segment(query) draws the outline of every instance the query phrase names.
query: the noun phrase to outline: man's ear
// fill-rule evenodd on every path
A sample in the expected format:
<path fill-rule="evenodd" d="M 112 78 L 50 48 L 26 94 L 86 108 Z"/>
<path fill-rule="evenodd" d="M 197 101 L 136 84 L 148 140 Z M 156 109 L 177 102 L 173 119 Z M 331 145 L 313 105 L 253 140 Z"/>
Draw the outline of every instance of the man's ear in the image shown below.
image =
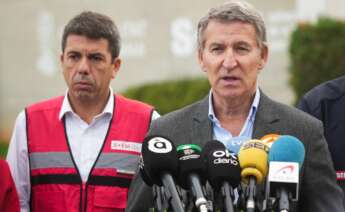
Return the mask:
<path fill-rule="evenodd" d="M 206 70 L 203 59 L 203 50 L 200 50 L 200 48 L 197 52 L 197 56 L 198 62 L 202 70 L 202 71 L 206 72 Z"/>
<path fill-rule="evenodd" d="M 64 60 L 64 56 L 63 51 L 60 55 L 60 61 L 62 64 Z"/>
<path fill-rule="evenodd" d="M 269 52 L 268 46 L 265 44 L 263 44 L 263 46 L 261 50 L 260 56 L 261 60 L 260 61 L 259 68 L 260 70 L 264 68 L 268 60 L 268 56 Z"/>
<path fill-rule="evenodd" d="M 120 69 L 121 63 L 122 62 L 120 58 L 118 57 L 116 58 L 115 58 L 112 64 L 112 78 L 116 78 L 115 77 L 117 73 Z"/>

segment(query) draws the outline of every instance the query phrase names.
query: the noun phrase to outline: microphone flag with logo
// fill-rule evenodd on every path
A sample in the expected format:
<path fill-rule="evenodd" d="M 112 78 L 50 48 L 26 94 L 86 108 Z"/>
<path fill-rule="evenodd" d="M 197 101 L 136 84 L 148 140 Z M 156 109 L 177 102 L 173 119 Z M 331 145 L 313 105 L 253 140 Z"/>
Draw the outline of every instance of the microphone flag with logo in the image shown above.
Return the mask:
<path fill-rule="evenodd" d="M 207 177 L 215 192 L 222 194 L 223 199 L 223 203 L 226 212 L 230 212 L 234 211 L 233 202 L 234 197 L 234 193 L 233 189 L 237 187 L 240 183 L 241 178 L 239 162 L 236 154 L 227 150 L 227 149 L 220 141 L 214 140 L 207 143 L 204 147 L 202 153 L 203 162 L 205 163 L 205 172 Z"/>
<path fill-rule="evenodd" d="M 201 160 L 201 147 L 195 144 L 185 144 L 177 147 L 178 158 L 179 162 L 179 181 L 181 186 L 185 189 L 190 191 L 193 196 L 195 206 L 201 211 L 206 212 L 208 211 L 207 207 L 207 201 L 204 195 L 202 187 L 205 184 L 206 180 L 203 174 L 204 169 L 204 165 Z"/>
<path fill-rule="evenodd" d="M 299 181 L 299 170 L 303 163 L 305 155 L 305 149 L 303 144 L 298 138 L 291 136 L 287 135 L 283 135 L 278 138 L 272 145 L 269 154 L 269 162 L 270 162 L 267 193 L 269 198 L 275 198 L 279 200 L 279 211 L 290 211 L 290 201 L 298 201 Z"/>
<path fill-rule="evenodd" d="M 202 151 L 202 155 L 203 161 L 206 165 L 205 164 L 206 174 L 207 178 L 214 189 L 219 190 L 221 187 L 223 182 L 226 181 L 235 189 L 239 184 L 241 179 L 241 174 L 240 176 L 241 171 L 238 159 L 236 154 L 227 150 L 225 146 L 219 141 L 214 140 L 207 142 Z"/>
<path fill-rule="evenodd" d="M 160 174 L 164 171 L 170 173 L 174 176 L 176 176 L 178 169 L 178 162 L 177 153 L 175 149 L 174 144 L 167 139 L 163 137 L 157 136 L 152 136 L 145 138 L 142 147 L 142 152 L 143 166 L 148 179 L 151 179 L 153 184 L 162 185 L 161 178 Z"/>
<path fill-rule="evenodd" d="M 142 147 L 142 158 L 143 162 L 141 165 L 143 170 L 141 176 L 145 176 L 145 179 L 151 181 L 147 184 L 153 184 L 161 186 L 164 185 L 165 195 L 165 199 L 169 201 L 169 205 L 173 208 L 173 211 L 178 212 L 183 212 L 184 208 L 179 195 L 177 191 L 173 176 L 176 176 L 178 169 L 178 164 L 177 153 L 173 143 L 169 140 L 161 136 L 152 136 L 145 138 Z"/>

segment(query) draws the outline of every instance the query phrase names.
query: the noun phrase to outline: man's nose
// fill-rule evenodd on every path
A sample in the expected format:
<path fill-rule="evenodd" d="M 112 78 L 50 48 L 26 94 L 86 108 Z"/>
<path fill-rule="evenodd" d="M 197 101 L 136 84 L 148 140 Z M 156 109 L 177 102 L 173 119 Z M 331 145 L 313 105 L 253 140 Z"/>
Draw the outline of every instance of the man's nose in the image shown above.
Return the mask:
<path fill-rule="evenodd" d="M 233 51 L 229 49 L 224 56 L 223 64 L 224 68 L 228 69 L 232 69 L 237 66 L 237 60 L 235 56 Z"/>
<path fill-rule="evenodd" d="M 90 72 L 90 65 L 87 57 L 82 57 L 82 58 L 79 62 L 77 67 L 77 71 L 80 73 L 87 74 Z"/>

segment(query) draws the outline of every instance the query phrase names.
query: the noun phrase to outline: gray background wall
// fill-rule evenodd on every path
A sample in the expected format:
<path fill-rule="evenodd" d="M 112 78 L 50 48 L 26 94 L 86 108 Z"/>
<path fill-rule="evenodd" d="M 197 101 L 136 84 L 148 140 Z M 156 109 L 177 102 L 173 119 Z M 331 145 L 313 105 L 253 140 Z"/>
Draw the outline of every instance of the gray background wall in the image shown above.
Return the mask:
<path fill-rule="evenodd" d="M 54 96 L 64 94 L 66 87 L 62 77 L 59 60 L 60 49 L 60 41 L 62 30 L 67 21 L 78 13 L 84 10 L 92 10 L 107 14 L 113 18 L 119 27 L 122 38 L 122 46 L 121 55 L 123 63 L 117 78 L 113 81 L 112 86 L 116 93 L 130 86 L 169 79 L 199 76 L 203 75 L 197 64 L 195 52 L 195 37 L 197 20 L 211 7 L 226 1 L 224 0 L 177 0 L 173 1 L 151 0 L 142 1 L 128 0 L 124 1 L 96 0 L 73 1 L 61 0 L 42 1 L 36 0 L 0 0 L 0 137 L 7 138 L 10 134 L 17 114 L 28 104 Z M 273 98 L 290 105 L 293 99 L 293 94 L 288 84 L 288 64 L 287 47 L 290 33 L 298 21 L 315 21 L 320 14 L 341 18 L 345 18 L 345 0 L 250 0 L 263 14 L 268 30 L 268 37 L 270 48 L 270 55 L 269 62 L 259 79 L 262 89 Z"/>

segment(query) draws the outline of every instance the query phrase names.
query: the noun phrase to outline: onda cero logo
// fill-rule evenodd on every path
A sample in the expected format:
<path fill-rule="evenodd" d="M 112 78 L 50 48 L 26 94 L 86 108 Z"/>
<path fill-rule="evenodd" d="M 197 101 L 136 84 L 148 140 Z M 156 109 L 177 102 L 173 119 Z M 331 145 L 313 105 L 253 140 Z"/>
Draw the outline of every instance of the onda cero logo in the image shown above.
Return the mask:
<path fill-rule="evenodd" d="M 164 138 L 160 137 L 155 137 L 148 141 L 148 149 L 153 152 L 156 153 L 167 153 L 171 151 L 172 151 L 172 146 L 171 142 Z"/>
<path fill-rule="evenodd" d="M 215 164 L 227 164 L 238 165 L 238 160 L 236 154 L 232 152 L 230 152 L 226 149 L 224 150 L 218 150 L 213 152 L 213 157 L 216 158 L 213 162 Z"/>

